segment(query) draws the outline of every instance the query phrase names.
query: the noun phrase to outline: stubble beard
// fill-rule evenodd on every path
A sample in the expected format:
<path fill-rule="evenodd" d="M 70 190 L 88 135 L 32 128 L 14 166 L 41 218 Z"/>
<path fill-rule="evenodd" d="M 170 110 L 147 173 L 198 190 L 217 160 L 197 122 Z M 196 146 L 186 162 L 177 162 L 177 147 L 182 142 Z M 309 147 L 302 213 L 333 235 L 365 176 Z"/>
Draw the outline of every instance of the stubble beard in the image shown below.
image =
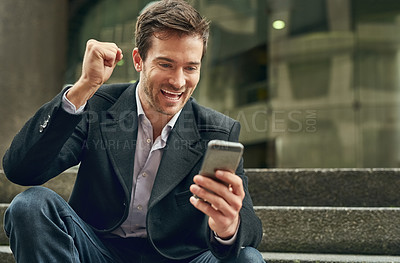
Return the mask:
<path fill-rule="evenodd" d="M 147 105 L 150 107 L 151 111 L 161 114 L 159 117 L 162 118 L 163 116 L 169 118 L 170 118 L 176 114 L 174 113 L 170 113 L 165 111 L 161 106 L 161 104 L 156 95 L 157 94 L 153 95 L 152 91 L 154 90 L 154 86 L 150 86 L 149 82 L 148 82 L 146 76 L 139 81 L 143 82 L 141 83 L 143 91 L 145 96 L 144 100 L 145 100 Z"/>

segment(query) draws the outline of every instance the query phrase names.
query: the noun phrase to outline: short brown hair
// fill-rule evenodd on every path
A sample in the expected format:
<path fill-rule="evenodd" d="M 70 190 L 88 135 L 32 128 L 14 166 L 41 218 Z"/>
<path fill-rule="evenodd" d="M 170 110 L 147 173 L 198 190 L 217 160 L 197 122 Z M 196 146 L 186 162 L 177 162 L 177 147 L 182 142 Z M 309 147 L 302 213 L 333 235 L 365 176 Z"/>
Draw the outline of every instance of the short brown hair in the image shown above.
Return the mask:
<path fill-rule="evenodd" d="M 151 37 L 158 33 L 162 33 L 160 37 L 167 38 L 175 34 L 182 35 L 198 35 L 203 41 L 203 57 L 206 51 L 209 34 L 209 22 L 199 14 L 199 12 L 184 0 L 162 0 L 152 4 L 143 10 L 143 11 L 139 16 L 136 25 L 135 43 L 141 57 L 144 61 L 146 58 L 151 45 Z"/>

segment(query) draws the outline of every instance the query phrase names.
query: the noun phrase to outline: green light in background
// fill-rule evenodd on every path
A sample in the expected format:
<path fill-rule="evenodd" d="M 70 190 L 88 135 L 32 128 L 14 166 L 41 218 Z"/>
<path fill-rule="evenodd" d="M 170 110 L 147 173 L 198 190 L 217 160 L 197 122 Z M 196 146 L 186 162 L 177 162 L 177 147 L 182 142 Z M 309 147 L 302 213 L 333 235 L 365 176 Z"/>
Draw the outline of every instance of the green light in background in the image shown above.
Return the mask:
<path fill-rule="evenodd" d="M 121 59 L 117 64 L 117 66 L 123 66 L 124 64 L 124 59 Z"/>
<path fill-rule="evenodd" d="M 285 26 L 286 26 L 284 21 L 282 20 L 275 20 L 272 24 L 273 28 L 277 30 L 280 30 L 285 28 Z"/>

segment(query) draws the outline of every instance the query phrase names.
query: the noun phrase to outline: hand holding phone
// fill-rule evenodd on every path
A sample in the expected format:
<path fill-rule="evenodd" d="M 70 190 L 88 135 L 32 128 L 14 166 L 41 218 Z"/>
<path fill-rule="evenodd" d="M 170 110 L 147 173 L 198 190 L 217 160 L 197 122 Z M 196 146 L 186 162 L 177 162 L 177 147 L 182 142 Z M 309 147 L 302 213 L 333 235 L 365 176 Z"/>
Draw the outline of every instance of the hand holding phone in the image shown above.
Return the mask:
<path fill-rule="evenodd" d="M 195 184 L 190 187 L 193 195 L 190 200 L 193 206 L 205 214 L 209 216 L 208 224 L 213 231 L 221 238 L 228 239 L 232 237 L 237 229 L 239 222 L 239 214 L 245 194 L 243 187 L 243 183 L 240 177 L 235 175 L 236 171 L 241 159 L 243 151 L 243 145 L 239 143 L 218 140 L 214 140 L 209 142 L 207 150 L 200 171 L 200 176 L 195 176 L 194 179 Z M 216 170 L 223 170 L 229 172 L 220 172 L 222 180 L 219 180 L 215 175 Z M 208 177 L 216 181 L 211 183 L 210 180 L 205 180 L 201 177 Z M 224 184 L 220 186 L 217 182 Z M 225 202 L 220 199 L 225 199 Z"/>

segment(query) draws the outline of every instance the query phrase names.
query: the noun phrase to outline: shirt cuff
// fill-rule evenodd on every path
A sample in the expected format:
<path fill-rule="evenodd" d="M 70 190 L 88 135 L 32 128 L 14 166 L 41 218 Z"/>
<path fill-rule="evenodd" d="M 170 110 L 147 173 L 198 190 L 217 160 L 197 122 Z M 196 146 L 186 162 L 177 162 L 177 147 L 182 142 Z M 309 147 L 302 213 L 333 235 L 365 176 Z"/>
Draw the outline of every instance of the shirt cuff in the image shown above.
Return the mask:
<path fill-rule="evenodd" d="M 214 237 L 217 241 L 223 245 L 231 245 L 235 242 L 237 235 L 240 223 L 240 220 L 239 223 L 235 233 L 232 237 L 233 238 L 231 238 L 227 240 L 222 239 L 219 237 L 218 236 L 215 231 L 213 231 Z"/>
<path fill-rule="evenodd" d="M 69 89 L 63 94 L 62 103 L 62 108 L 68 113 L 77 115 L 83 112 L 86 105 L 86 103 L 77 109 L 76 108 L 74 104 L 67 99 L 66 94 L 68 93 Z"/>

